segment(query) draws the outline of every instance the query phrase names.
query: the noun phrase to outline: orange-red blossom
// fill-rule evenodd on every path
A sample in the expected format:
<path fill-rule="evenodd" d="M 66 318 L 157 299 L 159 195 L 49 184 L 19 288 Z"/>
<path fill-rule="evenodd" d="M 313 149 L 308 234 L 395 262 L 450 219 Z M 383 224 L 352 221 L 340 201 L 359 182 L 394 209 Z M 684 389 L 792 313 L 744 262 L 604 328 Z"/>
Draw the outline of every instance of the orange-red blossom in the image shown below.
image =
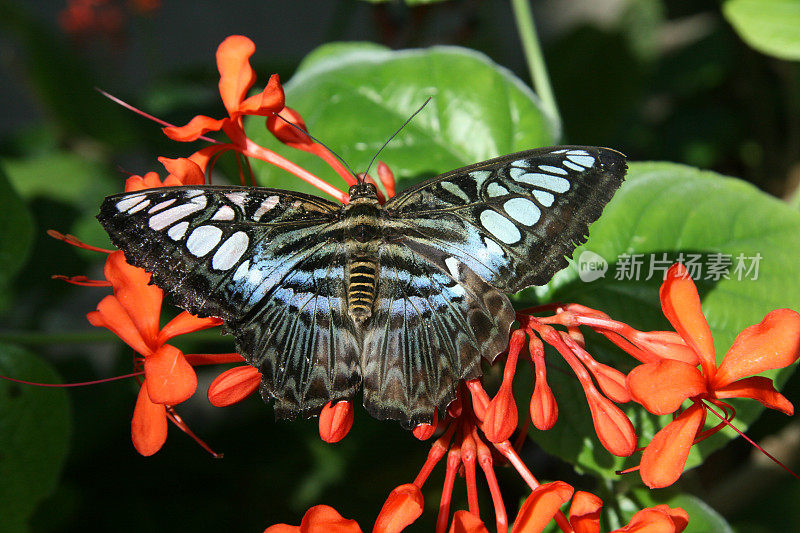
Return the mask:
<path fill-rule="evenodd" d="M 511 533 L 537 533 L 543 531 L 560 512 L 560 507 L 572 499 L 566 521 L 560 526 L 562 531 L 573 531 L 577 533 L 597 533 L 601 531 L 600 516 L 603 503 L 598 497 L 590 493 L 575 490 L 569 485 L 559 480 L 539 486 L 533 490 L 521 507 L 511 529 Z M 423 502 L 421 494 L 414 484 L 400 485 L 394 490 L 381 510 L 373 528 L 373 533 L 396 533 L 401 532 L 421 514 Z M 361 533 L 363 529 L 353 520 L 344 519 L 334 508 L 324 505 L 317 505 L 308 510 L 299 527 L 280 523 L 267 528 L 264 533 Z M 664 504 L 638 511 L 623 528 L 615 529 L 612 533 L 681 533 L 688 525 L 688 514 L 682 508 L 670 508 Z M 478 516 L 471 511 L 461 510 L 455 513 L 449 529 L 449 533 L 489 533 L 488 529 Z"/>
<path fill-rule="evenodd" d="M 684 266 L 676 263 L 668 271 L 660 295 L 663 312 L 675 329 L 699 358 L 701 370 L 689 363 L 672 359 L 664 359 L 639 365 L 628 375 L 627 382 L 634 399 L 652 413 L 662 415 L 677 412 L 685 400 L 693 402 L 669 424 L 658 432 L 644 450 L 640 470 L 643 481 L 652 488 L 665 487 L 675 482 L 682 472 L 690 449 L 696 439 L 704 438 L 723 427 L 733 416 L 733 408 L 721 400 L 731 398 L 749 398 L 789 415 L 793 413 L 793 405 L 774 388 L 771 379 L 754 375 L 767 370 L 782 368 L 794 363 L 800 355 L 800 314 L 787 308 L 769 312 L 760 323 L 749 327 L 740 333 L 718 366 L 710 329 L 702 311 L 697 291 Z M 709 403 L 726 413 L 726 420 L 710 430 L 701 433 Z"/>

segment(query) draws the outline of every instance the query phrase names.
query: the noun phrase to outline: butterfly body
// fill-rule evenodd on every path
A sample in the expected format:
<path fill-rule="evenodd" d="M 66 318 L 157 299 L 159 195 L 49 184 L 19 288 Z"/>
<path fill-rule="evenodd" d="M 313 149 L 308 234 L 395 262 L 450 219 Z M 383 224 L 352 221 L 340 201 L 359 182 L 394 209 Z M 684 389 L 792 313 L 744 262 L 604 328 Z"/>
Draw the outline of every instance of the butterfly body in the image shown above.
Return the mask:
<path fill-rule="evenodd" d="M 591 147 L 553 147 L 518 153 L 459 169 L 417 184 L 381 205 L 373 185 L 361 182 L 350 188 L 350 202 L 344 206 L 311 195 L 269 188 L 206 186 L 167 187 L 107 197 L 98 218 L 131 263 L 152 273 L 152 282 L 170 292 L 178 305 L 198 315 L 220 317 L 235 337 L 238 351 L 262 373 L 262 397 L 275 401 L 276 415 L 283 417 L 316 414 L 327 402 L 352 398 L 359 388 L 364 389 L 364 404 L 373 417 L 397 419 L 407 426 L 430 421 L 437 409 L 441 414 L 453 398 L 459 381 L 481 376 L 480 360 L 491 361 L 505 350 L 514 312 L 506 294 L 536 284 L 542 284 L 567 263 L 565 256 L 584 240 L 590 223 L 595 220 L 624 178 L 625 158 L 613 150 Z"/>

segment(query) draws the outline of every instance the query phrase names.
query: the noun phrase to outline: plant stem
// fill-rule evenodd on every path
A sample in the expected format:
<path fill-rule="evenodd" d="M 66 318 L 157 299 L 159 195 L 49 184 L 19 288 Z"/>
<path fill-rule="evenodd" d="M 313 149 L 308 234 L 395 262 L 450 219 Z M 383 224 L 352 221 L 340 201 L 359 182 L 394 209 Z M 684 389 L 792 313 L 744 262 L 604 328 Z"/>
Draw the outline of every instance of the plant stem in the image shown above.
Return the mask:
<path fill-rule="evenodd" d="M 556 127 L 557 134 L 560 138 L 561 126 L 561 119 L 537 35 L 529 0 L 512 0 L 511 2 L 518 30 L 531 77 L 534 90 L 541 100 L 543 111 Z"/>

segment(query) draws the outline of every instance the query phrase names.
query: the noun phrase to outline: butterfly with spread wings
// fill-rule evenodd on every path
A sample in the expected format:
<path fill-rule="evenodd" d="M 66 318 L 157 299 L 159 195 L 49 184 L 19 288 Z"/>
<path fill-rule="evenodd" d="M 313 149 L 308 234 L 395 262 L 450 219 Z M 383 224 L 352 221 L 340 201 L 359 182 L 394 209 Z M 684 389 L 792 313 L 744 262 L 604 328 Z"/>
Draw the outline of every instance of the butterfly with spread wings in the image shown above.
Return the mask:
<path fill-rule="evenodd" d="M 566 257 L 586 239 L 589 224 L 596 220 L 623 180 L 627 168 L 623 154 L 603 147 L 564 146 L 520 152 L 458 169 L 419 183 L 380 205 L 374 186 L 361 180 L 350 188 L 350 202 L 344 206 L 312 195 L 270 188 L 207 185 L 159 188 L 109 196 L 97 217 L 130 263 L 152 273 L 152 283 L 171 293 L 176 303 L 195 315 L 221 317 L 242 356 L 262 373 L 261 397 L 274 400 L 277 416 L 316 415 L 327 402 L 352 398 L 362 386 L 364 407 L 378 419 L 396 419 L 408 427 L 431 422 L 436 408 L 441 414 L 455 397 L 458 382 L 481 376 L 481 359 L 491 362 L 507 347 L 514 311 L 506 294 L 546 282 L 568 263 Z"/>

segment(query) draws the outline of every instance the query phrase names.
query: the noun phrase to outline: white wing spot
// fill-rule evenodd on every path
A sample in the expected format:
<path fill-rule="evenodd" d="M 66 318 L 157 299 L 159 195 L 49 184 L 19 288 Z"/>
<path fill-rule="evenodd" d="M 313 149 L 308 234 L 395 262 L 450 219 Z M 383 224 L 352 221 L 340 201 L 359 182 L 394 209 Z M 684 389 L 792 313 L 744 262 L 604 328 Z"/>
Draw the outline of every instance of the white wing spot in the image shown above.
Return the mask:
<path fill-rule="evenodd" d="M 139 194 L 130 196 L 116 203 L 117 210 L 121 212 L 126 211 L 131 208 L 138 204 L 144 198 L 145 194 Z"/>
<path fill-rule="evenodd" d="M 254 213 L 253 212 L 252 219 L 255 221 L 259 221 L 262 216 L 267 212 L 275 207 L 279 202 L 279 197 L 276 195 L 272 195 L 262 201 L 260 205 Z"/>
<path fill-rule="evenodd" d="M 250 260 L 248 259 L 241 263 L 237 269 L 234 273 L 233 277 L 233 281 L 238 281 L 246 276 L 247 276 L 250 266 Z"/>
<path fill-rule="evenodd" d="M 487 193 L 488 193 L 490 197 L 495 197 L 505 195 L 509 192 L 506 188 L 495 182 L 493 182 L 488 185 L 487 189 Z"/>
<path fill-rule="evenodd" d="M 571 150 L 566 153 L 569 155 L 580 155 L 578 156 L 586 155 L 590 155 L 588 154 L 590 153 L 585 150 L 578 149 L 574 150 Z"/>
<path fill-rule="evenodd" d="M 173 204 L 177 200 L 174 198 L 167 200 L 163 201 L 155 205 L 148 210 L 148 214 L 153 214 Z"/>
<path fill-rule="evenodd" d="M 191 199 L 203 194 L 203 190 L 187 190 L 186 193 L 186 198 Z"/>
<path fill-rule="evenodd" d="M 145 200 L 139 203 L 133 207 L 128 210 L 128 214 L 133 214 L 144 209 L 145 208 L 151 203 L 149 199 L 145 199 Z"/>
<path fill-rule="evenodd" d="M 234 266 L 247 249 L 249 242 L 249 237 L 244 231 L 237 231 L 222 243 L 212 258 L 212 268 L 219 270 L 227 270 Z"/>
<path fill-rule="evenodd" d="M 203 257 L 219 244 L 222 234 L 222 230 L 217 227 L 208 225 L 204 225 L 195 229 L 189 236 L 186 243 L 188 251 L 197 257 Z"/>
<path fill-rule="evenodd" d="M 586 169 L 585 168 L 579 165 L 575 164 L 570 161 L 566 160 L 565 159 L 562 163 L 564 166 L 575 171 L 582 172 Z"/>
<path fill-rule="evenodd" d="M 236 192 L 232 193 L 226 193 L 225 195 L 230 202 L 243 209 L 246 198 L 246 194 L 243 192 Z"/>
<path fill-rule="evenodd" d="M 466 193 L 457 185 L 451 182 L 447 181 L 443 181 L 439 183 L 443 189 L 447 191 L 466 202 L 469 202 L 470 200 Z"/>
<path fill-rule="evenodd" d="M 517 160 L 512 162 L 511 165 L 518 167 L 527 168 L 530 166 L 530 162 L 528 160 L 522 159 L 521 160 Z"/>
<path fill-rule="evenodd" d="M 554 174 L 566 175 L 570 174 L 565 169 L 558 167 L 547 165 L 539 165 L 538 167 L 540 170 Z"/>
<path fill-rule="evenodd" d="M 173 240 L 177 241 L 183 238 L 189 225 L 188 221 L 183 221 L 173 226 L 169 229 L 167 233 L 169 237 Z"/>
<path fill-rule="evenodd" d="M 502 215 L 493 210 L 487 209 L 480 214 L 480 220 L 485 229 L 498 239 L 507 244 L 512 244 L 518 242 L 521 238 L 521 233 L 514 223 Z"/>
<path fill-rule="evenodd" d="M 537 222 L 541 215 L 541 211 L 532 201 L 525 198 L 518 197 L 510 199 L 503 204 L 504 210 L 514 219 L 527 226 L 531 226 Z"/>
<path fill-rule="evenodd" d="M 534 190 L 533 195 L 540 203 L 546 207 L 550 207 L 554 202 L 555 198 L 554 195 L 548 192 L 539 190 Z"/>
<path fill-rule="evenodd" d="M 550 190 L 555 192 L 562 193 L 568 191 L 570 187 L 570 183 L 567 179 L 560 177 L 547 174 L 535 173 L 520 173 L 517 175 L 512 174 L 512 178 L 519 182 L 525 183 Z"/>
<path fill-rule="evenodd" d="M 550 152 L 553 154 L 559 154 L 567 152 L 567 149 L 560 149 Z"/>
<path fill-rule="evenodd" d="M 585 167 L 590 168 L 595 165 L 595 158 L 591 156 L 587 155 L 583 156 L 584 155 L 572 155 L 568 154 L 567 158 L 574 163 Z"/>
<path fill-rule="evenodd" d="M 154 230 L 159 231 L 190 215 L 195 212 L 199 211 L 206 207 L 207 200 L 205 195 L 193 197 L 189 203 L 176 206 L 160 212 L 152 216 L 149 221 L 149 227 Z"/>
<path fill-rule="evenodd" d="M 476 184 L 477 190 L 481 190 L 483 183 L 491 176 L 491 171 L 481 170 L 477 170 L 469 173 L 470 177 L 475 180 Z"/>
<path fill-rule="evenodd" d="M 225 221 L 234 220 L 235 216 L 234 210 L 230 206 L 224 205 L 218 209 L 212 217 L 211 220 L 216 220 Z"/>
<path fill-rule="evenodd" d="M 456 258 L 452 257 L 445 258 L 445 263 L 448 269 L 451 276 L 455 279 L 459 279 L 459 275 L 458 268 L 459 262 Z"/>
<path fill-rule="evenodd" d="M 505 257 L 505 253 L 501 246 L 494 240 L 484 236 L 484 242 L 488 250 L 491 255 L 497 255 L 501 257 Z"/>

